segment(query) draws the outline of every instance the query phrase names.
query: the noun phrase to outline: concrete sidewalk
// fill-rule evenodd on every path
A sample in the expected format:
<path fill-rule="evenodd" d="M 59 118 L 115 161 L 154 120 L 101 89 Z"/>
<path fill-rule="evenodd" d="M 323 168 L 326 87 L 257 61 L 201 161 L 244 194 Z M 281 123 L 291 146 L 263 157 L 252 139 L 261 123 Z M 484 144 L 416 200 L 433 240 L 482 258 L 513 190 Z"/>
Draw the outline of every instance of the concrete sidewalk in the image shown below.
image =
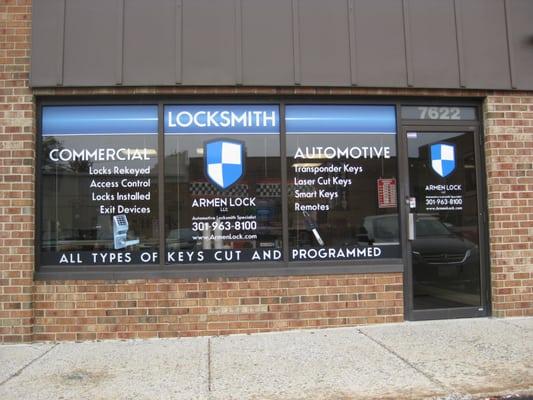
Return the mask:
<path fill-rule="evenodd" d="M 407 399 L 430 398 L 468 399 L 500 394 L 533 394 L 533 318 L 471 319 L 405 323 L 386 325 L 262 334 L 156 340 L 17 345 L 0 345 L 0 399 L 270 399 Z"/>

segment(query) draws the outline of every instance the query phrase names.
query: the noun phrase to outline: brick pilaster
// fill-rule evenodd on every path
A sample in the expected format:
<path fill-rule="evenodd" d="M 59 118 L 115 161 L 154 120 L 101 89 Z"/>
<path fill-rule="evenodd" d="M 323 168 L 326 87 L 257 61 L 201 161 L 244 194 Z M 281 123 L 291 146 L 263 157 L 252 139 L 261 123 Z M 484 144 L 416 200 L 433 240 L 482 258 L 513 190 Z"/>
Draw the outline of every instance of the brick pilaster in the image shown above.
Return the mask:
<path fill-rule="evenodd" d="M 487 173 L 491 272 L 493 312 L 495 316 L 505 317 L 512 316 L 533 316 L 533 93 L 504 93 L 486 97 L 484 108 L 486 163 Z"/>
<path fill-rule="evenodd" d="M 32 294 L 34 218 L 34 165 L 35 161 L 32 93 L 28 86 L 30 63 L 31 0 L 3 0 L 0 4 L 0 199 L 0 342 L 18 342 L 31 340 L 33 315 L 32 302 Z"/>

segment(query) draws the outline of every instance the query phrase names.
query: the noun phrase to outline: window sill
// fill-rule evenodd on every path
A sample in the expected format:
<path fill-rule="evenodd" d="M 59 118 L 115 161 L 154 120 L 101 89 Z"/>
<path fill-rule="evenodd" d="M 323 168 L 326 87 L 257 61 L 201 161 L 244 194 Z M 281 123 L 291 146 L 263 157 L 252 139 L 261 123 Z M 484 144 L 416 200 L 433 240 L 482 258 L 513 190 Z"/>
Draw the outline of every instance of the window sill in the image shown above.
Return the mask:
<path fill-rule="evenodd" d="M 271 277 L 321 275 L 377 273 L 400 273 L 404 271 L 404 265 L 401 259 L 384 259 L 379 262 L 375 260 L 357 263 L 327 262 L 313 264 L 298 262 L 288 264 L 280 263 L 274 263 L 255 265 L 246 264 L 242 265 L 231 264 L 215 265 L 217 264 L 194 266 L 172 266 L 164 267 L 156 266 L 152 268 L 145 266 L 98 266 L 80 267 L 76 269 L 69 267 L 50 266 L 42 267 L 35 272 L 34 279 L 38 281 L 67 280 L 118 280 L 141 279 L 170 279 L 175 278 L 192 279 L 237 278 L 260 277 Z"/>

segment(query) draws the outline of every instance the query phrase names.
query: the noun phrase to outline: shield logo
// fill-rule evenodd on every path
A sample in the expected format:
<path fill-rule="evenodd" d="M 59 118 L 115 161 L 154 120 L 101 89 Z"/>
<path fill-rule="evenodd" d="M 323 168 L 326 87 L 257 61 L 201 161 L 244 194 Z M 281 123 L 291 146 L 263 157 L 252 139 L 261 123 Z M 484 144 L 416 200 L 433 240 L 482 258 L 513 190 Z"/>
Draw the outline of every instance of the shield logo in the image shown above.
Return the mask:
<path fill-rule="evenodd" d="M 244 172 L 244 168 L 243 164 L 245 148 L 244 142 L 233 140 L 224 139 L 211 141 L 204 143 L 204 172 L 209 181 L 214 185 L 221 190 L 225 190 L 229 188 L 241 178 Z"/>
<path fill-rule="evenodd" d="M 431 153 L 431 165 L 433 170 L 440 176 L 444 178 L 454 171 L 456 165 L 455 154 L 455 145 L 439 143 L 441 144 L 437 144 L 431 145 L 430 151 Z"/>

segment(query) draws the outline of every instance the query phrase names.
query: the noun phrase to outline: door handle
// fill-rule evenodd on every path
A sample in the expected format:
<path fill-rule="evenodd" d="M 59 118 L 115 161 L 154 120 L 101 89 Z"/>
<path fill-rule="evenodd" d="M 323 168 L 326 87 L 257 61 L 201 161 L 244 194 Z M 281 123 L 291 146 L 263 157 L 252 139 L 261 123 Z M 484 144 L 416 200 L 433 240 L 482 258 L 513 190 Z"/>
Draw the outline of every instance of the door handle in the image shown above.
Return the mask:
<path fill-rule="evenodd" d="M 408 216 L 408 240 L 412 241 L 415 240 L 416 235 L 415 228 L 415 214 L 413 213 L 409 213 Z"/>

